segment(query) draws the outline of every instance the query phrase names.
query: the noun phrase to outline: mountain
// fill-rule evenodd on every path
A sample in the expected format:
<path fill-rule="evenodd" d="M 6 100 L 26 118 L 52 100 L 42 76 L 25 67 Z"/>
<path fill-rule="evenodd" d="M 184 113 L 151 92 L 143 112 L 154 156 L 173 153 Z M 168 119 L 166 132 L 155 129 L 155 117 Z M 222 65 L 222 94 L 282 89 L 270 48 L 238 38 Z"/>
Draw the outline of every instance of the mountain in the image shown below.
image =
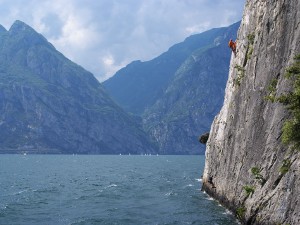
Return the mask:
<path fill-rule="evenodd" d="M 17 20 L 7 32 L 2 26 L 0 32 L 0 144 L 0 153 L 17 153 L 21 152 L 42 153 L 112 154 L 127 153 L 154 153 L 156 148 L 143 131 L 136 117 L 130 116 L 112 101 L 101 85 L 92 74 L 69 60 L 56 50 L 45 38 L 23 22 Z"/>
<path fill-rule="evenodd" d="M 200 134 L 207 132 L 213 120 L 214 116 L 218 113 L 223 102 L 225 85 L 228 77 L 229 64 L 231 52 L 228 46 L 228 39 L 235 38 L 239 22 L 229 27 L 217 29 L 218 31 L 211 41 L 210 45 L 205 46 L 201 48 L 196 48 L 182 64 L 176 72 L 161 98 L 143 114 L 143 120 L 145 129 L 159 144 L 161 152 L 169 154 L 195 154 L 204 153 L 205 147 L 199 144 L 198 138 Z"/>
<path fill-rule="evenodd" d="M 203 190 L 234 212 L 243 224 L 300 224 L 300 169 L 299 149 L 300 143 L 300 87 L 300 1 L 293 0 L 289 1 L 269 1 L 260 0 L 256 1 L 247 1 L 237 40 L 237 56 L 231 58 L 229 78 L 227 84 L 224 103 L 222 108 L 211 127 L 209 139 L 207 143 L 205 168 L 203 175 Z"/>
<path fill-rule="evenodd" d="M 168 51 L 153 59 L 145 62 L 135 61 L 120 70 L 113 76 L 102 84 L 115 101 L 119 104 L 126 110 L 135 114 L 141 115 L 145 110 L 146 108 L 150 107 L 161 97 L 174 76 L 176 72 L 185 61 L 189 57 L 197 50 L 204 50 L 214 46 L 219 43 L 218 37 L 222 37 L 226 31 L 227 28 L 217 28 L 198 34 L 190 36 L 186 40 L 171 47 Z"/>
<path fill-rule="evenodd" d="M 231 52 L 227 45 L 230 38 L 235 39 L 240 22 L 238 22 L 228 27 L 218 28 L 207 31 L 200 34 L 190 36 L 181 43 L 174 45 L 166 52 L 152 60 L 145 62 L 135 61 L 119 71 L 110 79 L 103 83 L 105 88 L 112 97 L 123 107 L 130 112 L 140 114 L 143 119 L 143 125 L 145 130 L 159 146 L 161 154 L 195 154 L 204 153 L 205 146 L 199 145 L 198 138 L 200 134 L 208 131 L 214 117 L 219 111 L 223 102 L 225 85 L 228 77 L 229 64 Z"/>

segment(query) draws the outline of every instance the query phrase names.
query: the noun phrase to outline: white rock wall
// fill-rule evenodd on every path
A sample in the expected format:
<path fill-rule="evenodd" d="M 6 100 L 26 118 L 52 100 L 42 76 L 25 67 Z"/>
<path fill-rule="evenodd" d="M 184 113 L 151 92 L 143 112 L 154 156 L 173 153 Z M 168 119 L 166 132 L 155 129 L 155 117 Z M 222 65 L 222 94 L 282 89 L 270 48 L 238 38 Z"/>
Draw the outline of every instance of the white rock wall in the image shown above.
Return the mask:
<path fill-rule="evenodd" d="M 298 202 L 300 194 L 300 188 L 299 153 L 291 152 L 289 148 L 281 143 L 282 127 L 289 114 L 282 104 L 269 102 L 264 98 L 268 93 L 268 87 L 273 79 L 278 79 L 277 94 L 290 90 L 292 86 L 284 77 L 285 69 L 293 62 L 293 58 L 296 54 L 300 54 L 300 0 L 248 0 L 245 6 L 243 18 L 238 34 L 237 45 L 238 52 L 236 57 L 232 55 L 229 78 L 226 89 L 224 104 L 219 114 L 215 119 L 212 125 L 206 151 L 206 163 L 203 176 L 203 189 L 233 211 L 245 211 L 238 215 L 244 223 L 253 224 L 300 224 L 300 207 Z M 279 171 L 284 159 L 289 159 L 293 164 L 288 173 L 282 176 Z M 264 185 L 260 184 L 251 173 L 253 166 L 261 169 L 261 174 L 266 181 Z M 254 193 L 248 196 L 244 189 L 247 185 L 254 188 Z M 251 33 L 254 37 L 253 45 L 248 37 Z"/>

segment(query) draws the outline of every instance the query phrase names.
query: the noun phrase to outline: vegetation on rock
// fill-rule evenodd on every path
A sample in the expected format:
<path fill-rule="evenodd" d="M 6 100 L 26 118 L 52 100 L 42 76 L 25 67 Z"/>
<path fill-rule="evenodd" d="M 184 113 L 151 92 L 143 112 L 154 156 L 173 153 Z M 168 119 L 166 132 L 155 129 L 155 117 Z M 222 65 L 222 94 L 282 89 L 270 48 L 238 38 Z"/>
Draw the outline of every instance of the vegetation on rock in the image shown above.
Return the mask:
<path fill-rule="evenodd" d="M 278 89 L 276 89 L 278 81 L 278 79 L 272 79 L 270 85 L 268 87 L 269 94 L 264 98 L 267 100 L 269 100 L 274 103 L 276 100 L 276 90 Z"/>
<path fill-rule="evenodd" d="M 236 213 L 237 217 L 241 220 L 244 218 L 246 210 L 245 206 L 240 206 L 242 207 L 237 208 Z"/>
<path fill-rule="evenodd" d="M 248 43 L 246 54 L 246 60 L 249 60 L 251 57 L 254 49 L 253 47 L 255 36 L 255 35 L 256 34 L 252 33 L 247 35 Z M 248 61 L 244 62 L 247 63 L 247 62 Z"/>
<path fill-rule="evenodd" d="M 242 78 L 243 79 L 245 75 L 245 69 L 241 66 L 237 64 L 236 64 L 234 68 L 237 69 L 238 73 L 237 78 L 234 79 L 234 84 L 238 86 L 240 86 Z"/>
<path fill-rule="evenodd" d="M 246 184 L 243 188 L 245 191 L 248 198 L 250 196 L 251 197 L 255 190 L 255 187 L 247 185 Z"/>
<path fill-rule="evenodd" d="M 294 64 L 287 69 L 286 77 L 294 82 L 293 88 L 292 92 L 289 93 L 285 95 L 281 95 L 277 101 L 281 102 L 286 105 L 288 109 L 291 113 L 292 114 L 292 118 L 286 121 L 283 127 L 283 134 L 282 139 L 283 143 L 287 144 L 291 144 L 295 149 L 300 150 L 300 54 L 295 57 L 295 61 Z"/>
<path fill-rule="evenodd" d="M 285 105 L 291 114 L 291 118 L 285 121 L 284 125 L 282 129 L 283 132 L 282 137 L 282 141 L 284 144 L 291 145 L 293 149 L 300 150 L 300 91 L 300 54 L 294 58 L 295 62 L 291 66 L 286 69 L 285 77 L 293 82 L 293 88 L 289 93 L 280 95 L 279 97 L 276 97 L 276 87 L 279 79 L 273 79 L 270 84 L 268 88 L 269 94 L 264 98 L 273 102 L 279 102 Z"/>
<path fill-rule="evenodd" d="M 280 168 L 280 172 L 282 175 L 286 174 L 289 170 L 291 165 L 291 161 L 289 159 L 285 159 L 284 161 L 283 159 L 283 163 L 281 167 Z"/>
<path fill-rule="evenodd" d="M 261 172 L 261 169 L 257 167 L 252 167 L 251 170 L 252 175 L 254 175 L 256 180 L 258 180 L 261 185 L 264 185 L 266 181 L 263 177 L 260 172 Z"/>

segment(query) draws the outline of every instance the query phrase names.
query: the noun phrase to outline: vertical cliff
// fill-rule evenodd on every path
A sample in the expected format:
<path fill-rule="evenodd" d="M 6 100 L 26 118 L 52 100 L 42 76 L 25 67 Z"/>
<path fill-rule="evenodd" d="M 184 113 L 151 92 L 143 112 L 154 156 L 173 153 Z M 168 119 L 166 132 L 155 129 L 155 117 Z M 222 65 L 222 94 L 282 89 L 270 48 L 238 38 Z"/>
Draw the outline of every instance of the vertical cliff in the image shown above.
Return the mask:
<path fill-rule="evenodd" d="M 236 57 L 232 55 L 229 76 L 226 89 L 224 105 L 212 125 L 206 151 L 206 163 L 203 178 L 203 189 L 233 211 L 244 224 L 300 224 L 300 183 L 299 174 L 300 162 L 299 151 L 293 151 L 290 146 L 282 145 L 282 128 L 284 123 L 291 115 L 283 104 L 267 100 L 266 96 L 270 94 L 270 87 L 273 83 L 274 95 L 279 96 L 292 90 L 292 82 L 285 77 L 286 68 L 293 64 L 294 56 L 300 53 L 300 0 L 247 0 L 242 21 L 238 32 L 237 47 L 238 51 Z"/>

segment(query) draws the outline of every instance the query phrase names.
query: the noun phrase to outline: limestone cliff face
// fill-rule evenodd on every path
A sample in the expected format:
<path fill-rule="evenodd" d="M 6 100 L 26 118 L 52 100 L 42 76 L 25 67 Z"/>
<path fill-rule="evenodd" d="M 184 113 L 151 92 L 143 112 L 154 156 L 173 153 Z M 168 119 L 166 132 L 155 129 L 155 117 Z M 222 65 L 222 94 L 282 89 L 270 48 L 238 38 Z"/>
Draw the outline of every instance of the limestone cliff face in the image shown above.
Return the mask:
<path fill-rule="evenodd" d="M 293 85 L 284 76 L 286 68 L 292 64 L 294 55 L 300 54 L 300 0 L 248 0 L 245 6 L 243 18 L 238 32 L 237 47 L 238 51 L 236 57 L 232 56 L 224 103 L 223 107 L 213 123 L 206 151 L 206 163 L 203 178 L 203 189 L 233 211 L 246 224 L 300 224 L 300 171 L 300 165 L 299 152 L 292 151 L 289 147 L 281 144 L 282 127 L 284 122 L 290 115 L 284 106 L 279 103 L 273 103 L 264 99 L 268 94 L 268 87 L 273 79 L 278 79 L 276 90 L 276 95 L 289 91 Z M 280 172 L 280 168 L 284 165 L 285 160 L 292 163 L 287 173 Z"/>

